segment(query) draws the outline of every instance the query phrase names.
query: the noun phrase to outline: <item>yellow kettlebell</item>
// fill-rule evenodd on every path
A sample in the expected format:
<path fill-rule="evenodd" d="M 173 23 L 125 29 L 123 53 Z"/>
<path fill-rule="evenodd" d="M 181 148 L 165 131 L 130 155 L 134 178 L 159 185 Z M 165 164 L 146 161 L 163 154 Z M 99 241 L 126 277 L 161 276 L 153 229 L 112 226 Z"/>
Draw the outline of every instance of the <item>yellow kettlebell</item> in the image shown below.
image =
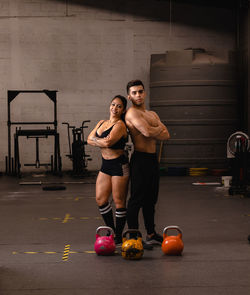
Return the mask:
<path fill-rule="evenodd" d="M 139 230 L 135 229 L 129 229 L 123 233 L 122 240 L 123 241 L 122 246 L 121 252 L 124 259 L 131 260 L 137 260 L 142 258 L 144 251 L 142 243 L 142 236 Z M 135 236 L 135 238 L 129 239 L 127 239 L 126 235 L 129 233 L 137 234 Z"/>
<path fill-rule="evenodd" d="M 179 226 L 166 226 L 163 231 L 163 235 L 162 250 L 164 254 L 169 255 L 181 255 L 184 248 L 184 245 L 182 239 L 182 232 Z M 178 231 L 179 232 L 178 235 L 174 236 L 168 236 L 167 233 L 168 230 L 173 230 L 173 229 Z"/>

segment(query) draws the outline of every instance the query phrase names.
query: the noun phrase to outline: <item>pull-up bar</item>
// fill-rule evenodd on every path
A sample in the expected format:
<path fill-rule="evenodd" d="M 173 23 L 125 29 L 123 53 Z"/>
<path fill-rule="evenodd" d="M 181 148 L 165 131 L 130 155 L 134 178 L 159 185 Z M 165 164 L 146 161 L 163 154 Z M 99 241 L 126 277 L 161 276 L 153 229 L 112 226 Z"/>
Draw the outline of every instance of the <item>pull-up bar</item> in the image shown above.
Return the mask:
<path fill-rule="evenodd" d="M 55 137 L 54 152 L 54 158 L 50 165 L 52 171 L 57 172 L 58 168 L 61 170 L 61 163 L 59 143 L 59 135 L 57 132 L 57 90 L 43 90 L 7 90 L 8 112 L 8 119 L 7 123 L 8 127 L 8 155 L 6 158 L 6 174 L 19 174 L 20 172 L 19 154 L 18 139 L 19 136 L 27 136 L 27 139 L 31 133 L 36 138 L 37 142 L 39 137 L 47 137 L 48 135 L 52 135 Z M 14 100 L 20 93 L 43 93 L 53 102 L 54 106 L 54 121 L 42 122 L 24 121 L 15 122 L 11 121 L 11 104 Z M 16 134 L 14 135 L 15 147 L 14 159 L 11 154 L 11 125 L 36 125 L 53 125 L 53 128 L 47 127 L 47 129 L 39 129 L 41 130 L 32 129 L 26 130 L 28 129 L 21 130 L 21 127 L 16 128 Z M 39 166 L 36 162 L 33 166 Z M 37 161 L 39 162 L 39 158 Z"/>

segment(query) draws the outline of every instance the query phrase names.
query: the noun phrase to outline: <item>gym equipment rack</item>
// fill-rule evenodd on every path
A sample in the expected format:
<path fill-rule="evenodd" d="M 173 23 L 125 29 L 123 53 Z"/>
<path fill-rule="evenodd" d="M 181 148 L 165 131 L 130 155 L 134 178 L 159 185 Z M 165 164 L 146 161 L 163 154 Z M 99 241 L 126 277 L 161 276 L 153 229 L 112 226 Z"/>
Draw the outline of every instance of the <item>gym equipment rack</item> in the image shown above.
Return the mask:
<path fill-rule="evenodd" d="M 84 120 L 86 121 L 82 121 L 82 125 L 78 128 L 74 126 L 72 126 L 67 122 L 65 122 L 61 123 L 67 125 L 68 142 L 69 146 L 69 154 L 65 155 L 72 161 L 73 166 L 72 175 L 75 176 L 83 176 L 87 174 L 87 163 L 92 160 L 90 156 L 86 154 L 85 149 L 85 145 L 87 145 L 87 141 L 85 141 L 84 133 L 84 129 L 89 127 L 84 124 L 91 122 L 89 121 L 91 120 Z M 70 128 L 72 131 L 72 142 L 71 144 L 70 135 Z"/>
<path fill-rule="evenodd" d="M 250 163 L 250 141 L 249 136 L 245 133 L 241 131 L 237 131 L 231 135 L 228 139 L 227 144 L 227 158 L 229 159 L 229 163 L 232 177 L 232 179 L 229 190 L 229 195 L 240 194 L 250 198 L 249 186 L 250 182 L 250 169 L 249 171 Z"/>

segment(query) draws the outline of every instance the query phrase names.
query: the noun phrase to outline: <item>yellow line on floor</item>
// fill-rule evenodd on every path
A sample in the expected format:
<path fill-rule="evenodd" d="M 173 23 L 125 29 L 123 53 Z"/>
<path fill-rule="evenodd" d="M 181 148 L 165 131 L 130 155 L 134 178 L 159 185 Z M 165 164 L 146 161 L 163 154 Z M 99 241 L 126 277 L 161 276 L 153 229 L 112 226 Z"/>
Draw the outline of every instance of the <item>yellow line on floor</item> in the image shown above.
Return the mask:
<path fill-rule="evenodd" d="M 40 221 L 48 221 L 53 220 L 55 221 L 62 220 L 62 223 L 66 223 L 70 220 L 76 220 L 78 219 L 83 220 L 87 220 L 92 219 L 99 220 L 103 218 L 96 216 L 98 217 L 85 217 L 87 216 L 79 217 L 73 217 L 69 215 L 71 214 L 67 213 L 64 218 L 58 217 L 53 217 L 49 218 L 43 217 L 39 218 Z"/>
<path fill-rule="evenodd" d="M 70 218 L 70 214 L 68 212 L 65 216 L 64 221 L 63 219 L 62 223 L 67 223 Z"/>
<path fill-rule="evenodd" d="M 68 258 L 69 254 L 95 254 L 96 252 L 92 250 L 78 251 L 70 251 L 70 245 L 66 245 L 64 250 L 63 252 L 61 251 L 36 251 L 38 252 L 32 251 L 23 251 L 25 252 L 13 251 L 12 253 L 13 255 L 22 254 L 27 254 L 31 255 L 38 254 L 46 254 L 50 255 L 55 254 L 63 254 L 62 258 L 65 262 Z M 114 252 L 117 253 L 117 251 Z"/>
<path fill-rule="evenodd" d="M 83 196 L 81 197 L 58 197 L 55 199 L 60 200 L 75 200 L 75 201 L 87 199 L 95 199 L 95 197 Z"/>

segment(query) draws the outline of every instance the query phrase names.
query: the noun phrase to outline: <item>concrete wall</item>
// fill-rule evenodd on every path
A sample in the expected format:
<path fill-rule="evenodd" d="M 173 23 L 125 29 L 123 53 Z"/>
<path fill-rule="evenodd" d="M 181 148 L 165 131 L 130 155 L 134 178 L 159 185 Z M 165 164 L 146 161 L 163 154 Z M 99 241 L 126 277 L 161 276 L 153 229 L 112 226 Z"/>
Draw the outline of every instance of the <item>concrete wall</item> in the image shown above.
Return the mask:
<path fill-rule="evenodd" d="M 60 123 L 67 121 L 73 125 L 80 126 L 83 120 L 91 120 L 85 135 L 94 127 L 98 120 L 108 118 L 108 107 L 110 99 L 116 94 L 126 95 L 125 87 L 128 80 L 138 78 L 144 80 L 148 91 L 150 59 L 151 54 L 163 53 L 168 50 L 176 50 L 188 48 L 204 48 L 210 50 L 230 50 L 235 48 L 235 11 L 230 7 L 212 5 L 210 1 L 179 1 L 175 0 L 167 1 L 158 0 L 144 1 L 103 1 L 9 0 L 1 0 L 0 5 L 0 127 L 1 132 L 0 147 L 0 172 L 5 170 L 5 158 L 8 149 L 7 136 L 7 90 L 38 90 L 43 89 L 58 90 L 58 129 L 60 133 L 61 153 L 63 161 L 63 169 L 71 169 L 71 163 L 65 156 L 68 152 L 68 147 L 66 127 Z M 12 120 L 48 120 L 51 116 L 51 102 L 43 95 L 20 95 L 13 105 L 12 112 Z M 34 162 L 34 140 L 22 138 L 21 143 L 21 164 Z M 52 141 L 43 139 L 41 143 L 40 152 L 41 160 L 47 162 L 53 150 Z M 89 164 L 89 169 L 98 169 L 100 161 L 100 154 L 98 149 L 87 146 L 86 149 L 93 159 Z"/>

